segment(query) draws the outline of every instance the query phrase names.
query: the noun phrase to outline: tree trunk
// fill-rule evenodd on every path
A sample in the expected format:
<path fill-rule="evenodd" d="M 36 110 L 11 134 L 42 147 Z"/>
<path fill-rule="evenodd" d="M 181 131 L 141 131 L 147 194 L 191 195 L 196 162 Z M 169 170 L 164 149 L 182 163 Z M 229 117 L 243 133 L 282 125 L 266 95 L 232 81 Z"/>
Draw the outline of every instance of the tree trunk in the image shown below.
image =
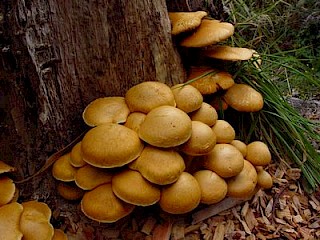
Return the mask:
<path fill-rule="evenodd" d="M 50 155 L 65 146 L 85 129 L 81 116 L 83 109 L 93 99 L 104 96 L 122 96 L 132 86 L 143 81 L 159 81 L 171 85 L 184 81 L 185 73 L 182 62 L 170 34 L 171 28 L 165 0 L 150 1 L 146 0 L 123 1 L 111 0 L 96 0 L 84 1 L 68 0 L 64 1 L 52 0 L 1 0 L 0 5 L 0 54 L 1 58 L 0 69 L 0 159 L 16 167 L 17 171 L 14 177 L 20 179 L 30 176 L 39 169 Z M 21 199 L 37 199 L 55 204 L 54 182 L 49 173 L 39 178 L 35 179 L 26 185 L 20 186 Z M 169 10 L 190 11 L 204 9 L 206 1 L 194 1 L 191 6 L 183 1 L 168 1 Z M 213 6 L 211 2 L 208 6 Z"/>

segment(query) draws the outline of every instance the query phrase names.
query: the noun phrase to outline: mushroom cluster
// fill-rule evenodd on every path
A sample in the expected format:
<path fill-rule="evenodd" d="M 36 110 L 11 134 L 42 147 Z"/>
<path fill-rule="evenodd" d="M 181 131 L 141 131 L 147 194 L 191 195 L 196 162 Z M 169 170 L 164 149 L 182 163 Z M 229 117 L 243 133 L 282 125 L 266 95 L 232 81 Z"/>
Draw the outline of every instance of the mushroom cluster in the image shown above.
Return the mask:
<path fill-rule="evenodd" d="M 16 169 L 0 160 L 0 234 L 0 240 L 17 240 L 21 239 L 28 240 L 67 240 L 67 237 L 64 232 L 58 229 L 54 229 L 50 222 L 51 214 L 50 208 L 44 203 L 35 201 L 31 201 L 20 203 L 17 202 L 19 193 L 14 183 L 6 174 L 16 170 Z"/>
<path fill-rule="evenodd" d="M 93 100 L 84 110 L 82 116 L 85 123 L 91 127 L 80 141 L 69 152 L 58 159 L 52 167 L 52 176 L 59 181 L 57 189 L 60 195 L 68 200 L 80 200 L 81 210 L 85 216 L 96 221 L 106 223 L 114 222 L 130 214 L 136 206 L 147 206 L 158 204 L 163 211 L 173 214 L 182 214 L 190 212 L 200 204 L 213 204 L 222 200 L 227 196 L 244 198 L 253 193 L 257 186 L 267 188 L 272 187 L 272 177 L 262 168 L 271 162 L 271 155 L 267 145 L 259 141 L 248 144 L 235 139 L 236 134 L 234 128 L 226 121 L 218 118 L 217 110 L 204 100 L 204 95 L 194 86 L 190 84 L 178 84 L 171 87 L 163 83 L 154 81 L 146 81 L 129 88 L 124 97 L 104 97 Z M 257 179 L 260 177 L 269 178 L 269 184 Z"/>

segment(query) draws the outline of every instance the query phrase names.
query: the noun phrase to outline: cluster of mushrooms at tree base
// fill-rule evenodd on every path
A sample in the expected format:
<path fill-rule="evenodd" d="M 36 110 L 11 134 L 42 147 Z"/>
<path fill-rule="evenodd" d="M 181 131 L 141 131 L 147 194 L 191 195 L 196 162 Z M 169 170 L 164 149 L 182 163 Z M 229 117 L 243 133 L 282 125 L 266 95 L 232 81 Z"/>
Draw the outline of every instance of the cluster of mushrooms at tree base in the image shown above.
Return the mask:
<path fill-rule="evenodd" d="M 84 109 L 82 117 L 86 124 L 91 127 L 77 144 L 66 154 L 55 161 L 52 168 L 52 175 L 57 181 L 57 190 L 62 197 L 73 202 L 79 201 L 82 213 L 89 218 L 102 223 L 112 223 L 130 214 L 136 206 L 149 206 L 157 204 L 165 212 L 175 215 L 189 213 L 201 205 L 210 205 L 219 203 L 228 197 L 239 199 L 247 199 L 254 195 L 259 188 L 272 188 L 272 176 L 264 169 L 271 161 L 271 154 L 267 145 L 259 140 L 246 144 L 236 137 L 235 129 L 226 120 L 218 119 L 218 111 L 229 107 L 241 112 L 257 112 L 263 108 L 263 96 L 247 84 L 235 82 L 230 73 L 206 66 L 193 66 L 184 84 L 171 86 L 155 81 L 142 82 L 130 88 L 124 96 L 112 96 L 95 99 Z M 203 55 L 212 58 L 230 61 L 247 60 L 259 55 L 254 50 L 220 45 L 215 44 L 229 38 L 235 31 L 232 24 L 206 18 L 207 12 L 200 11 L 193 13 L 169 13 L 172 26 L 172 33 L 175 37 L 183 32 L 191 33 L 177 43 L 186 48 L 200 48 Z M 29 231 L 38 231 L 38 237 L 45 233 L 49 237 L 40 239 L 66 239 L 64 233 L 58 230 L 54 230 L 50 222 L 51 211 L 46 204 L 34 201 L 18 204 L 15 195 L 15 185 L 9 177 L 0 175 L 0 233 L 16 234 L 14 239 L 35 239 Z M 0 166 L 4 164 L 6 170 L 1 170 L 1 174 L 14 170 L 0 161 Z M 35 218 L 23 218 L 29 214 Z M 205 102 L 208 95 L 211 102 Z M 259 68 L 259 61 L 254 62 Z"/>

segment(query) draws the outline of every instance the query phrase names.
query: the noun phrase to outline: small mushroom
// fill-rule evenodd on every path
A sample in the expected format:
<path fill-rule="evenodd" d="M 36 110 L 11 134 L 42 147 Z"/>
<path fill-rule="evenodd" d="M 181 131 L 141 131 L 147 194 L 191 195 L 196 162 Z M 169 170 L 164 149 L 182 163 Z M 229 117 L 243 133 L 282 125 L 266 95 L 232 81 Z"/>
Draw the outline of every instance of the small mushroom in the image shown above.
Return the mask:
<path fill-rule="evenodd" d="M 100 185 L 107 183 L 110 183 L 113 175 L 114 174 L 110 171 L 106 171 L 106 169 L 103 169 L 92 166 L 88 164 L 89 165 L 79 168 L 75 175 L 75 182 L 78 187 L 84 190 L 91 190 L 95 188 Z"/>
<path fill-rule="evenodd" d="M 81 142 L 78 142 L 72 149 L 70 155 L 70 164 L 75 167 L 81 167 L 85 165 L 86 165 L 86 163 L 83 159 L 81 151 Z"/>
<path fill-rule="evenodd" d="M 84 121 L 88 126 L 93 127 L 105 123 L 122 123 L 126 121 L 128 115 L 129 115 L 130 111 L 125 101 L 124 97 L 105 97 L 96 99 L 90 103 L 85 109 L 82 116 Z"/>
<path fill-rule="evenodd" d="M 232 140 L 230 144 L 234 146 L 242 153 L 243 157 L 245 157 L 247 153 L 247 145 L 243 142 L 239 140 Z"/>
<path fill-rule="evenodd" d="M 212 150 L 216 143 L 216 138 L 215 134 L 211 128 L 207 125 L 206 124 L 199 121 L 192 121 L 192 132 L 191 136 L 187 142 L 181 145 L 180 150 L 185 153 L 192 156 L 197 156 L 204 155 L 208 153 Z"/>
<path fill-rule="evenodd" d="M 244 159 L 244 164 L 243 168 L 239 174 L 227 180 L 228 187 L 228 191 L 227 195 L 231 197 L 240 198 L 247 198 L 254 192 L 257 182 L 257 173 L 254 166 L 248 161 Z"/>
<path fill-rule="evenodd" d="M 6 176 L 1 176 L 0 179 L 0 206 L 7 204 L 13 199 L 15 194 L 16 188 L 14 183 L 13 180 Z"/>
<path fill-rule="evenodd" d="M 20 229 L 20 218 L 23 211 L 23 206 L 17 202 L 13 202 L 2 206 L 0 208 L 0 239 L 3 240 L 17 240 L 22 239 L 23 235 Z"/>
<path fill-rule="evenodd" d="M 219 143 L 231 143 L 235 138 L 235 131 L 234 129 L 227 121 L 223 120 L 217 120 L 215 124 L 212 128 L 212 129 L 216 136 L 216 142 Z"/>
<path fill-rule="evenodd" d="M 77 168 L 73 167 L 70 163 L 70 153 L 68 153 L 62 156 L 54 162 L 52 169 L 52 174 L 55 179 L 58 180 L 66 182 L 69 182 L 74 181 L 75 177 L 75 174 L 77 170 Z"/>
<path fill-rule="evenodd" d="M 47 204 L 41 202 L 34 201 L 22 202 L 23 210 L 20 220 L 20 229 L 23 235 L 23 240 L 37 240 L 41 239 L 46 240 L 51 240 L 53 237 L 54 229 L 50 222 L 51 215 L 51 211 Z"/>
<path fill-rule="evenodd" d="M 138 84 L 132 87 L 126 92 L 125 96 L 125 100 L 131 112 L 138 112 L 147 113 L 153 109 L 157 107 L 165 105 L 172 106 L 176 105 L 173 94 L 169 86 L 163 83 L 154 81 L 147 81 Z"/>
<path fill-rule="evenodd" d="M 160 185 L 164 185 L 172 183 L 176 181 L 180 175 L 185 169 L 185 164 L 183 159 L 180 154 L 176 151 L 172 149 L 162 149 L 151 146 L 146 146 L 143 150 L 139 158 L 129 164 L 129 168 L 139 171 L 142 175 L 145 178 L 152 183 Z"/>
<path fill-rule="evenodd" d="M 106 123 L 108 124 L 103 124 L 89 130 L 82 139 L 81 148 L 83 160 L 93 166 L 103 168 L 108 168 L 119 167 L 124 165 L 132 161 L 137 158 L 140 154 L 144 146 L 137 133 L 134 131 L 122 125 L 111 123 Z"/>
<path fill-rule="evenodd" d="M 199 202 L 206 204 L 213 204 L 219 202 L 223 199 L 224 199 L 227 193 L 227 185 L 226 181 L 217 174 L 215 172 L 208 170 L 202 170 L 195 172 L 193 175 L 198 182 L 200 186 L 201 192 L 201 201 Z"/>
<path fill-rule="evenodd" d="M 175 183 L 168 185 L 164 187 L 161 192 L 161 197 L 159 203 L 161 208 L 166 212 L 173 214 L 181 214 L 189 212 L 196 208 L 199 205 L 201 197 L 201 190 L 199 184 L 195 178 L 190 174 L 186 172 L 183 172 Z"/>
<path fill-rule="evenodd" d="M 187 82 L 191 81 L 190 82 L 190 84 L 199 90 L 201 94 L 211 94 L 216 92 L 219 90 L 225 90 L 233 86 L 234 82 L 234 81 L 231 74 L 227 72 L 216 69 L 215 69 L 208 67 L 192 67 L 188 77 Z"/>
<path fill-rule="evenodd" d="M 78 200 L 82 198 L 84 194 L 84 190 L 75 185 L 72 181 L 72 183 L 59 182 L 57 186 L 57 190 L 60 196 L 62 196 L 64 199 L 72 201 Z"/>
<path fill-rule="evenodd" d="M 259 186 L 265 189 L 270 189 L 273 185 L 273 180 L 271 175 L 265 170 L 260 166 L 258 167 L 256 167 L 257 173 L 257 182 L 258 186 Z"/>
<path fill-rule="evenodd" d="M 169 147 L 174 147 L 182 144 L 190 138 L 192 130 L 192 126 L 190 117 L 183 111 L 177 108 L 170 106 L 160 106 L 150 111 L 147 115 L 144 122 L 140 126 L 139 134 L 140 138 L 149 144 L 158 147 L 168 148 Z"/>
<path fill-rule="evenodd" d="M 224 60 L 234 61 L 249 60 L 253 55 L 256 51 L 251 49 L 227 46 L 218 45 L 214 45 L 208 49 L 205 49 L 203 53 L 204 53 L 205 56 L 212 58 Z"/>
<path fill-rule="evenodd" d="M 264 142 L 259 141 L 256 141 L 252 142 L 247 145 L 247 151 L 246 160 L 250 161 L 253 165 L 258 166 L 263 166 L 268 165 L 271 161 L 272 157 L 270 151 L 268 147 Z"/>
<path fill-rule="evenodd" d="M 203 102 L 203 98 L 202 94 L 198 91 L 198 89 L 190 85 L 186 84 L 187 85 L 181 84 L 176 84 L 171 88 L 174 95 L 175 100 L 176 104 L 176 107 L 187 113 L 192 112 L 200 108 Z"/>
<path fill-rule="evenodd" d="M 138 171 L 130 170 L 131 169 L 126 169 L 114 175 L 112 179 L 112 189 L 115 195 L 122 200 L 128 203 L 133 204 L 139 206 L 147 206 L 152 205 L 159 201 L 160 197 L 160 189 L 155 185 L 146 180 Z"/>
<path fill-rule="evenodd" d="M 146 115 L 145 113 L 137 112 L 133 112 L 128 116 L 127 120 L 124 125 L 125 126 L 133 130 L 138 133 L 140 128 L 140 126 L 145 119 Z"/>
<path fill-rule="evenodd" d="M 240 173 L 243 168 L 244 160 L 244 159 L 240 151 L 236 148 L 230 144 L 216 144 L 212 151 L 208 154 L 205 157 L 203 164 L 206 170 L 207 169 L 216 172 L 218 175 L 224 178 L 235 176 Z"/>
<path fill-rule="evenodd" d="M 201 23 L 201 20 L 208 14 L 204 11 L 198 11 L 194 12 L 170 12 L 168 13 L 171 23 L 172 27 L 171 34 L 173 35 L 177 35 L 183 32 L 191 31 L 192 30 L 198 27 Z"/>
<path fill-rule="evenodd" d="M 212 126 L 215 124 L 218 119 L 218 115 L 216 110 L 209 104 L 205 102 L 203 102 L 200 108 L 197 110 L 193 112 L 189 113 L 189 115 L 192 121 L 200 121 L 206 124 L 211 127 Z"/>
<path fill-rule="evenodd" d="M 211 19 L 203 19 L 200 25 L 194 32 L 194 33 L 187 37 L 183 39 L 180 43 L 181 46 L 188 47 L 204 47 L 212 45 L 227 39 L 228 38 L 233 35 L 234 31 L 234 27 L 232 24 L 225 22 L 221 22 L 217 20 Z"/>
<path fill-rule="evenodd" d="M 85 193 L 82 199 L 81 204 L 81 211 L 89 218 L 98 222 L 105 223 L 110 223 L 115 222 L 124 217 L 128 215 L 134 210 L 135 206 L 131 204 L 124 202 L 115 196 L 112 190 L 111 183 L 107 183 L 99 186 L 91 191 Z"/>
<path fill-rule="evenodd" d="M 246 84 L 234 84 L 232 87 L 227 90 L 223 97 L 227 104 L 234 109 L 240 112 L 256 112 L 262 109 L 264 104 L 263 97 L 261 94 L 250 86 Z"/>

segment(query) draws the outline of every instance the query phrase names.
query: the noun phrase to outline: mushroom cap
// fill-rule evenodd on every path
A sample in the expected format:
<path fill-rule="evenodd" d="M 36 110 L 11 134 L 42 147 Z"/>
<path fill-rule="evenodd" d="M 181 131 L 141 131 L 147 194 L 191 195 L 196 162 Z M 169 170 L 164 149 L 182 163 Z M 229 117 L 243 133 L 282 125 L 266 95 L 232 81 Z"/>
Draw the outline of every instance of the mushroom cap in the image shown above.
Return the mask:
<path fill-rule="evenodd" d="M 52 169 L 52 174 L 55 179 L 58 180 L 66 182 L 74 181 L 75 177 L 75 174 L 77 170 L 77 168 L 73 167 L 70 163 L 70 153 L 68 153 L 58 158 L 54 163 Z"/>
<path fill-rule="evenodd" d="M 78 142 L 72 149 L 70 153 L 70 164 L 75 167 L 81 167 L 85 165 L 87 163 L 83 160 L 82 156 L 81 147 L 81 142 Z"/>
<path fill-rule="evenodd" d="M 81 147 L 82 154 L 84 161 L 94 166 L 102 168 L 106 168 L 119 167 L 124 165 L 132 161 L 137 158 L 140 154 L 143 148 L 143 144 L 136 132 L 122 125 L 110 123 L 106 123 L 108 124 L 103 124 L 91 129 L 87 132 L 82 140 Z"/>
<path fill-rule="evenodd" d="M 171 34 L 173 35 L 177 35 L 183 32 L 190 31 L 198 27 L 201 23 L 202 18 L 208 15 L 205 11 L 197 11 L 195 12 L 170 12 L 168 13 L 172 26 Z"/>
<path fill-rule="evenodd" d="M 187 113 L 192 112 L 200 108 L 203 102 L 203 98 L 202 94 L 198 91 L 198 89 L 190 85 L 186 84 L 187 85 L 181 84 L 176 84 L 171 88 L 175 99 L 176 105 L 176 107 L 182 110 Z"/>
<path fill-rule="evenodd" d="M 45 203 L 34 201 L 30 201 L 22 203 L 23 209 L 20 220 L 20 229 L 23 235 L 23 239 L 28 240 L 37 240 L 41 239 L 46 240 L 51 240 L 54 233 L 54 229 L 50 222 L 51 215 L 51 211 L 49 207 Z"/>
<path fill-rule="evenodd" d="M 66 234 L 60 229 L 54 229 L 54 234 L 52 240 L 68 240 L 68 238 Z"/>
<path fill-rule="evenodd" d="M 217 174 L 215 172 L 208 170 L 202 170 L 195 172 L 193 175 L 198 182 L 200 186 L 201 192 L 201 201 L 199 202 L 206 204 L 213 204 L 218 202 L 225 198 L 225 197 L 227 193 L 227 185 L 226 181 Z"/>
<path fill-rule="evenodd" d="M 201 197 L 201 190 L 199 184 L 195 178 L 190 174 L 184 171 L 180 176 L 177 181 L 172 184 L 163 187 L 161 193 L 161 197 L 159 202 L 161 209 L 168 213 L 175 214 L 181 214 L 189 212 L 196 208 L 199 205 Z"/>
<path fill-rule="evenodd" d="M 129 164 L 129 168 L 139 171 L 142 175 L 146 179 L 151 182 L 160 185 L 164 185 L 172 183 L 176 181 L 185 168 L 185 164 L 183 159 L 180 154 L 176 151 L 172 149 L 162 149 L 151 146 L 146 146 L 143 150 L 139 158 L 138 158 L 133 162 Z"/>
<path fill-rule="evenodd" d="M 22 239 L 23 235 L 21 231 L 20 230 L 20 218 L 23 211 L 23 206 L 17 202 L 13 202 L 2 206 L 0 208 L 0 234 L 1 232 L 0 239 L 3 240 L 7 240 L 9 239 L 18 240 Z"/>
<path fill-rule="evenodd" d="M 267 189 L 271 188 L 273 185 L 273 181 L 272 177 L 268 172 L 263 169 L 259 169 L 259 171 L 256 167 L 257 173 L 257 182 L 258 186 L 263 187 L 261 188 Z"/>
<path fill-rule="evenodd" d="M 127 120 L 124 125 L 125 126 L 133 130 L 138 133 L 140 128 L 140 126 L 145 119 L 146 115 L 145 113 L 137 112 L 133 112 L 128 116 Z"/>
<path fill-rule="evenodd" d="M 84 190 L 91 190 L 95 188 L 100 185 L 107 183 L 110 183 L 113 175 L 113 173 L 104 169 L 99 168 L 92 166 L 88 164 L 88 165 L 85 166 L 78 169 L 75 176 L 75 182 L 78 187 Z"/>
<path fill-rule="evenodd" d="M 219 143 L 231 143 L 235 138 L 235 131 L 234 129 L 227 121 L 223 120 L 217 120 L 215 124 L 212 128 L 212 129 L 216 136 L 216 142 Z"/>
<path fill-rule="evenodd" d="M 205 168 L 212 171 L 216 172 L 220 177 L 226 178 L 234 176 L 240 173 L 243 168 L 244 160 L 244 159 L 240 151 L 236 148 L 230 144 L 216 144 L 212 151 L 208 154 L 206 155 L 204 160 L 203 163 Z"/>
<path fill-rule="evenodd" d="M 203 102 L 200 108 L 197 110 L 193 112 L 189 113 L 189 115 L 192 121 L 199 121 L 204 123 L 211 127 L 212 126 L 215 124 L 218 119 L 218 115 L 216 109 L 214 108 L 209 104 L 205 102 Z"/>
<path fill-rule="evenodd" d="M 139 134 L 140 138 L 151 145 L 164 148 L 173 147 L 180 145 L 185 142 L 190 138 L 192 130 L 192 126 L 190 117 L 183 111 L 177 108 L 170 106 L 160 106 L 150 111 L 147 115 L 144 122 L 140 126 Z"/>
<path fill-rule="evenodd" d="M 131 112 L 140 112 L 147 113 L 153 109 L 157 107 L 165 105 L 174 106 L 176 105 L 173 94 L 169 86 L 163 83 L 154 81 L 147 81 L 138 84 L 132 87 L 126 92 L 125 96 L 125 100 Z"/>
<path fill-rule="evenodd" d="M 115 195 L 122 200 L 128 203 L 133 204 L 139 206 L 147 206 L 152 205 L 159 201 L 160 197 L 160 189 L 156 186 L 152 184 L 148 181 L 137 171 L 132 170 L 126 169 L 114 175 L 112 179 L 112 189 Z"/>
<path fill-rule="evenodd" d="M 0 174 L 8 172 L 11 172 L 15 171 L 15 168 L 9 165 L 2 161 L 0 161 Z"/>
<path fill-rule="evenodd" d="M 234 27 L 232 24 L 225 22 L 221 22 L 217 20 L 207 19 L 203 19 L 201 22 L 200 26 L 195 30 L 193 34 L 183 39 L 180 43 L 181 46 L 188 47 L 203 47 L 208 46 L 227 39 L 228 38 L 233 35 L 234 31 Z"/>
<path fill-rule="evenodd" d="M 255 52 L 254 50 L 246 48 L 233 47 L 229 46 L 216 45 L 214 46 L 213 46 L 208 49 L 204 50 L 204 55 L 208 57 L 217 59 L 233 61 L 248 60 L 252 57 Z"/>
<path fill-rule="evenodd" d="M 247 153 L 247 145 L 243 142 L 239 140 L 232 140 L 230 144 L 234 146 L 242 153 L 243 157 L 245 157 Z"/>
<path fill-rule="evenodd" d="M 225 90 L 231 87 L 234 83 L 234 81 L 231 74 L 227 72 L 216 69 L 215 69 L 208 67 L 192 67 L 188 77 L 187 82 L 192 81 L 190 84 L 200 91 L 201 94 L 211 94 L 216 92 L 221 89 L 221 90 Z M 196 79 L 195 82 L 191 80 Z"/>
<path fill-rule="evenodd" d="M 6 176 L 1 176 L 0 179 L 0 206 L 7 204 L 13 199 L 15 194 L 16 188 L 14 183 L 13 180 Z"/>
<path fill-rule="evenodd" d="M 258 166 L 264 166 L 270 163 L 272 158 L 270 151 L 268 147 L 264 142 L 259 141 L 255 141 L 250 143 L 247 145 L 247 151 L 246 160 L 250 161 L 253 165 Z"/>
<path fill-rule="evenodd" d="M 246 84 L 234 84 L 232 87 L 227 90 L 223 97 L 227 104 L 234 109 L 241 112 L 254 112 L 258 111 L 262 109 L 264 104 L 263 97 L 261 94 L 250 86 Z"/>
<path fill-rule="evenodd" d="M 231 197 L 242 198 L 246 198 L 250 196 L 255 189 L 257 182 L 257 173 L 254 166 L 248 161 L 244 159 L 244 164 L 243 168 L 239 174 L 227 180 L 228 187 L 228 191 L 227 195 Z"/>
<path fill-rule="evenodd" d="M 57 186 L 57 190 L 60 196 L 62 196 L 64 199 L 72 201 L 81 199 L 84 194 L 84 191 L 73 183 L 71 183 L 59 182 Z"/>
<path fill-rule="evenodd" d="M 107 183 L 99 186 L 92 190 L 85 193 L 82 199 L 81 204 L 81 209 L 84 214 L 89 218 L 96 221 L 104 223 L 110 223 L 115 222 L 124 217 L 128 215 L 134 210 L 135 206 L 131 204 L 124 202 L 115 196 L 114 192 L 113 194 L 111 183 Z"/>
<path fill-rule="evenodd" d="M 105 123 L 122 123 L 126 121 L 128 115 L 129 115 L 130 111 L 125 101 L 124 97 L 105 97 L 96 99 L 87 105 L 87 106 L 83 112 L 82 116 L 84 121 L 88 126 L 93 127 Z"/>
<path fill-rule="evenodd" d="M 211 128 L 206 124 L 202 122 L 198 121 L 192 121 L 192 132 L 191 136 L 188 141 L 181 145 L 180 150 L 185 153 L 189 155 L 194 156 L 204 155 L 208 153 L 212 150 L 216 143 L 216 138 L 215 134 Z"/>

